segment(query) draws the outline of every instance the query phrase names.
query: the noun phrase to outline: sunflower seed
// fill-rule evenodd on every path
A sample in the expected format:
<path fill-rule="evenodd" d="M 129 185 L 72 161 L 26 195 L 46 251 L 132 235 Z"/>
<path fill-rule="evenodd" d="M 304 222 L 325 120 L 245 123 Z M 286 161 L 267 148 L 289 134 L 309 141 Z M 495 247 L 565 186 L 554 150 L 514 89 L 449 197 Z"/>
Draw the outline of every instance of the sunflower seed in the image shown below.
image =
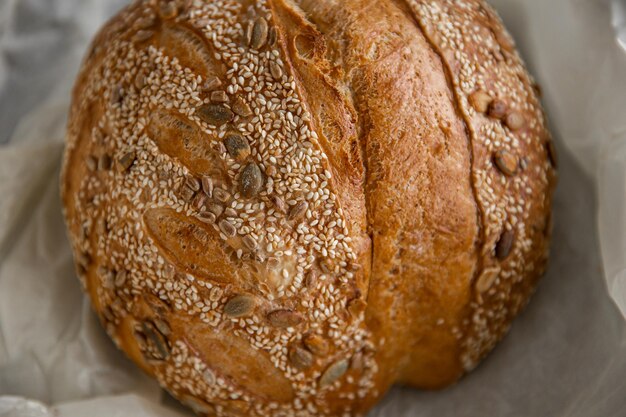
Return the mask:
<path fill-rule="evenodd" d="M 491 96 L 486 92 L 482 90 L 477 90 L 469 96 L 470 103 L 475 110 L 480 113 L 485 113 L 488 109 L 489 105 L 492 100 Z"/>
<path fill-rule="evenodd" d="M 302 201 L 292 207 L 289 213 L 288 218 L 290 220 L 297 220 L 301 219 L 305 215 L 308 208 L 308 204 L 306 201 Z"/>
<path fill-rule="evenodd" d="M 501 235 L 496 245 L 495 252 L 496 256 L 499 260 L 503 260 L 507 258 L 511 251 L 513 245 L 514 239 L 514 232 L 510 230 L 505 230 Z"/>
<path fill-rule="evenodd" d="M 214 188 L 213 193 L 214 198 L 219 201 L 223 203 L 225 203 L 229 201 L 231 197 L 231 194 L 227 191 L 223 189 L 218 187 L 219 188 Z"/>
<path fill-rule="evenodd" d="M 207 210 L 211 213 L 216 217 L 218 217 L 224 212 L 224 208 L 220 204 L 214 203 L 209 203 L 207 206 Z"/>
<path fill-rule="evenodd" d="M 236 234 L 236 230 L 234 226 L 231 223 L 224 219 L 219 222 L 219 228 L 224 235 L 228 238 L 234 237 Z"/>
<path fill-rule="evenodd" d="M 239 161 L 245 160 L 249 156 L 251 152 L 249 144 L 247 140 L 241 135 L 237 133 L 231 133 L 233 134 L 228 134 L 224 140 L 224 144 L 230 156 Z"/>
<path fill-rule="evenodd" d="M 114 272 L 103 266 L 99 266 L 97 270 L 97 273 L 101 280 L 103 287 L 107 288 L 108 289 L 112 289 L 114 285 L 114 279 L 115 277 Z"/>
<path fill-rule="evenodd" d="M 185 185 L 182 185 L 179 189 L 179 197 L 183 200 L 188 202 L 192 200 L 195 195 L 195 193 L 192 189 Z"/>
<path fill-rule="evenodd" d="M 329 348 L 328 344 L 325 339 L 318 335 L 314 334 L 310 334 L 305 337 L 303 342 L 306 348 L 314 354 L 318 356 L 325 356 L 328 352 Z"/>
<path fill-rule="evenodd" d="M 163 19 L 167 20 L 175 18 L 178 14 L 179 10 L 177 4 L 173 1 L 168 1 L 170 2 L 162 3 L 160 6 L 159 10 L 159 14 Z"/>
<path fill-rule="evenodd" d="M 488 290 L 492 285 L 496 279 L 500 271 L 500 269 L 496 267 L 492 267 L 490 268 L 485 268 L 480 275 L 476 282 L 476 288 L 479 293 L 482 293 Z"/>
<path fill-rule="evenodd" d="M 272 195 L 271 194 L 270 199 L 272 203 L 277 210 L 282 213 L 286 213 L 286 205 L 283 199 L 276 195 Z"/>
<path fill-rule="evenodd" d="M 488 116 L 493 118 L 500 119 L 504 118 L 507 113 L 507 107 L 503 100 L 495 99 L 489 103 L 487 112 Z"/>
<path fill-rule="evenodd" d="M 248 104 L 240 97 L 236 97 L 232 105 L 232 108 L 234 112 L 238 115 L 242 117 L 247 117 L 252 115 L 252 111 Z"/>
<path fill-rule="evenodd" d="M 221 90 L 216 90 L 218 91 L 213 91 L 210 96 L 210 100 L 213 102 L 218 103 L 225 103 L 228 101 L 228 97 L 225 91 Z"/>
<path fill-rule="evenodd" d="M 256 240 L 249 235 L 246 235 L 243 239 L 243 243 L 246 248 L 252 251 L 256 249 L 257 248 L 257 244 Z"/>
<path fill-rule="evenodd" d="M 206 223 L 210 224 L 215 223 L 216 219 L 216 215 L 210 212 L 203 212 L 198 215 L 198 219 L 203 222 Z"/>
<path fill-rule="evenodd" d="M 138 43 L 146 41 L 151 38 L 153 37 L 154 33 L 152 30 L 139 30 L 134 34 L 133 39 L 133 41 Z"/>
<path fill-rule="evenodd" d="M 247 316 L 253 311 L 256 305 L 256 301 L 255 298 L 249 295 L 237 295 L 228 300 L 224 307 L 224 312 L 228 317 L 236 318 L 240 317 Z"/>
<path fill-rule="evenodd" d="M 247 198 L 251 198 L 256 196 L 261 190 L 263 186 L 263 177 L 261 171 L 259 167 L 256 163 L 252 162 L 247 164 L 242 171 L 240 178 L 240 190 L 243 196 Z"/>
<path fill-rule="evenodd" d="M 312 366 L 314 361 L 314 357 L 310 352 L 299 346 L 293 346 L 289 352 L 289 360 L 292 365 L 296 368 L 300 370 L 304 370 Z"/>
<path fill-rule="evenodd" d="M 196 178 L 192 176 L 187 176 L 185 180 L 185 185 L 191 189 L 195 192 L 199 191 L 201 186 L 200 181 Z"/>
<path fill-rule="evenodd" d="M 202 189 L 205 194 L 210 198 L 212 198 L 213 194 L 213 182 L 211 178 L 210 177 L 204 176 L 201 180 Z"/>
<path fill-rule="evenodd" d="M 168 323 L 158 318 L 153 319 L 153 323 L 156 328 L 162 335 L 168 337 L 171 333 L 171 329 Z"/>
<path fill-rule="evenodd" d="M 114 283 L 115 287 L 120 287 L 124 285 L 127 279 L 127 271 L 125 270 L 121 270 L 116 273 Z"/>
<path fill-rule="evenodd" d="M 507 114 L 505 121 L 506 125 L 508 126 L 510 130 L 514 131 L 518 130 L 522 128 L 524 124 L 524 117 L 521 113 L 516 111 L 513 111 Z"/>
<path fill-rule="evenodd" d="M 228 207 L 224 210 L 224 214 L 228 217 L 237 217 L 237 211 L 234 209 L 230 207 Z"/>
<path fill-rule="evenodd" d="M 259 49 L 266 43 L 269 29 L 267 21 L 262 17 L 260 17 L 255 20 L 251 35 L 250 46 L 255 49 Z"/>
<path fill-rule="evenodd" d="M 252 37 L 252 35 L 254 23 L 250 21 L 250 23 L 249 21 L 244 29 L 243 35 L 245 43 L 245 45 L 250 45 Z"/>
<path fill-rule="evenodd" d="M 127 171 L 134 163 L 136 159 L 136 155 L 135 152 L 131 151 L 132 152 L 128 152 L 121 157 L 118 161 L 118 171 L 123 172 Z"/>
<path fill-rule="evenodd" d="M 205 82 L 203 86 L 203 89 L 207 91 L 211 91 L 221 86 L 222 84 L 221 80 L 218 77 L 214 76 L 209 76 Z"/>
<path fill-rule="evenodd" d="M 96 170 L 98 165 L 98 160 L 92 155 L 88 155 L 85 161 L 87 167 L 89 171 L 93 171 L 92 172 Z"/>
<path fill-rule="evenodd" d="M 319 380 L 320 389 L 330 385 L 336 381 L 344 375 L 347 370 L 349 365 L 348 360 L 343 359 L 334 363 L 327 368 L 322 375 Z"/>
<path fill-rule="evenodd" d="M 206 201 L 207 197 L 206 195 L 202 193 L 197 193 L 193 199 L 191 204 L 192 208 L 199 211 L 203 208 Z"/>
<path fill-rule="evenodd" d="M 296 326 L 302 322 L 303 320 L 302 316 L 298 313 L 291 310 L 283 309 L 279 309 L 271 312 L 266 316 L 271 325 L 278 328 L 287 328 Z"/>
<path fill-rule="evenodd" d="M 196 112 L 199 118 L 203 121 L 209 124 L 217 126 L 222 125 L 232 120 L 234 116 L 233 112 L 229 109 L 223 105 L 219 104 L 206 104 L 199 107 Z"/>
<path fill-rule="evenodd" d="M 270 72 L 273 78 L 277 80 L 280 80 L 282 76 L 282 70 L 280 66 L 276 63 L 272 61 L 271 61 L 269 65 L 270 69 Z"/>
<path fill-rule="evenodd" d="M 510 152 L 506 150 L 500 150 L 495 153 L 494 158 L 495 163 L 497 167 L 501 172 L 507 176 L 513 176 L 517 173 L 519 161 L 517 156 Z"/>

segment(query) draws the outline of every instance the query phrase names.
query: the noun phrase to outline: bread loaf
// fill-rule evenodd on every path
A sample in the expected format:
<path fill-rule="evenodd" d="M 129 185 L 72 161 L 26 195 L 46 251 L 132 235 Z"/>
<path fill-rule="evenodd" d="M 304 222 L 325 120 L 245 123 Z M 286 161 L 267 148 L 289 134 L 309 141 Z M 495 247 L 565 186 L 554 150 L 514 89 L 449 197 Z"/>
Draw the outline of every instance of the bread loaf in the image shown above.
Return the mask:
<path fill-rule="evenodd" d="M 428 389 L 446 387 L 475 367 L 503 336 L 528 299 L 546 266 L 551 228 L 551 198 L 556 179 L 554 150 L 534 83 L 496 13 L 482 0 L 205 0 L 185 1 L 137 0 L 112 19 L 96 37 L 79 74 L 73 95 L 62 178 L 62 198 L 79 277 L 106 329 L 119 348 L 177 398 L 203 416 L 362 416 L 395 383 Z"/>

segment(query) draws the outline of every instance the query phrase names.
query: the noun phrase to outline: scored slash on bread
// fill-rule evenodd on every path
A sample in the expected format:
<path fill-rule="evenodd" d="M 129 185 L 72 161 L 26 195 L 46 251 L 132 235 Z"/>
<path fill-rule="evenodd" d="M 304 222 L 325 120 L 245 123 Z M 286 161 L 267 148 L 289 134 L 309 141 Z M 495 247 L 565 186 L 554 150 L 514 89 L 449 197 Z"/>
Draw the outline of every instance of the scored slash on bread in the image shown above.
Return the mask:
<path fill-rule="evenodd" d="M 555 154 L 533 84 L 495 13 L 481 1 L 331 1 L 138 0 L 115 17 L 98 35 L 78 77 L 70 115 L 62 182 L 63 200 L 79 276 L 107 330 L 117 345 L 175 396 L 199 414 L 234 415 L 336 416 L 364 414 L 395 382 L 433 389 L 452 383 L 474 367 L 499 340 L 530 295 L 545 267 L 550 233 L 550 200 L 555 181 Z"/>

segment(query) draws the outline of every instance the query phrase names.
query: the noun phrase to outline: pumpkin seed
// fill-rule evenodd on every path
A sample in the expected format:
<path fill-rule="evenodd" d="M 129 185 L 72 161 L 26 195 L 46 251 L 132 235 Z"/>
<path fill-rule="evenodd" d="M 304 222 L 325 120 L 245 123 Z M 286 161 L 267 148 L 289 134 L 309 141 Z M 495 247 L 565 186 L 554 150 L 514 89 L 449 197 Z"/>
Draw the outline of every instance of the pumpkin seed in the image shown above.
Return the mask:
<path fill-rule="evenodd" d="M 140 43 L 146 41 L 151 38 L 153 37 L 154 33 L 152 30 L 145 30 L 141 29 L 143 30 L 139 30 L 134 34 L 133 39 L 133 41 L 136 42 Z"/>
<path fill-rule="evenodd" d="M 480 113 L 484 113 L 487 112 L 489 105 L 492 100 L 491 96 L 486 92 L 482 90 L 477 90 L 469 96 L 470 103 L 475 110 Z"/>
<path fill-rule="evenodd" d="M 85 161 L 87 167 L 89 171 L 96 171 L 98 164 L 98 160 L 92 155 L 88 155 Z"/>
<path fill-rule="evenodd" d="M 125 270 L 121 270 L 116 273 L 114 283 L 115 287 L 120 287 L 124 285 L 127 279 L 127 271 Z"/>
<path fill-rule="evenodd" d="M 508 151 L 503 149 L 496 152 L 494 156 L 494 160 L 497 167 L 501 172 L 507 176 L 513 176 L 517 173 L 519 162 L 518 157 L 512 153 Z"/>
<path fill-rule="evenodd" d="M 495 99 L 489 103 L 487 113 L 491 118 L 501 119 L 505 117 L 507 113 L 507 107 L 505 102 L 499 99 Z"/>
<path fill-rule="evenodd" d="M 510 230 L 505 230 L 501 235 L 496 245 L 495 252 L 496 256 L 499 260 L 503 260 L 507 258 L 511 251 L 513 245 L 514 239 L 514 232 Z"/>
<path fill-rule="evenodd" d="M 167 337 L 171 334 L 171 329 L 168 323 L 158 318 L 153 319 L 153 323 L 157 330 L 163 335 Z"/>
<path fill-rule="evenodd" d="M 247 198 L 251 198 L 256 196 L 261 190 L 263 186 L 263 177 L 261 171 L 259 167 L 256 163 L 252 162 L 245 166 L 241 174 L 240 179 L 240 189 L 243 196 Z"/>
<path fill-rule="evenodd" d="M 300 370 L 304 370 L 312 366 L 314 361 L 314 357 L 310 352 L 299 346 L 293 346 L 289 352 L 289 360 L 292 365 L 296 368 Z"/>
<path fill-rule="evenodd" d="M 206 383 L 210 386 L 214 385 L 216 382 L 216 378 L 215 374 L 211 369 L 207 368 L 203 373 L 203 377 Z"/>
<path fill-rule="evenodd" d="M 524 124 L 524 117 L 520 112 L 514 111 L 509 113 L 506 117 L 505 122 L 507 126 L 508 126 L 510 130 L 514 131 L 518 130 L 522 128 Z"/>
<path fill-rule="evenodd" d="M 246 316 L 252 313 L 256 305 L 256 301 L 255 298 L 249 295 L 237 295 L 228 300 L 224 308 L 224 312 L 227 316 L 235 318 L 242 317 Z"/>
<path fill-rule="evenodd" d="M 273 27 L 272 27 L 269 32 L 268 39 L 268 44 L 269 46 L 273 46 L 276 44 L 277 40 L 277 32 L 275 28 Z"/>
<path fill-rule="evenodd" d="M 554 168 L 558 168 L 558 159 L 556 151 L 556 149 L 552 140 L 548 140 L 546 143 L 546 147 L 549 160 L 551 164 Z"/>
<path fill-rule="evenodd" d="M 303 320 L 302 316 L 298 313 L 291 310 L 283 309 L 279 309 L 271 312 L 266 316 L 271 325 L 278 328 L 287 328 L 296 326 L 302 322 Z"/>
<path fill-rule="evenodd" d="M 105 154 L 101 155 L 98 161 L 98 169 L 102 171 L 104 170 L 108 170 L 110 169 L 112 164 L 112 160 L 110 156 L 108 154 Z"/>
<path fill-rule="evenodd" d="M 224 144 L 230 156 L 239 161 L 245 160 L 249 156 L 251 152 L 249 144 L 247 140 L 241 135 L 237 133 L 231 133 L 233 134 L 228 134 L 224 140 Z"/>
<path fill-rule="evenodd" d="M 482 293 L 488 290 L 492 285 L 496 279 L 500 271 L 500 269 L 496 267 L 492 267 L 490 268 L 485 268 L 479 277 L 476 282 L 476 288 L 479 293 Z"/>
<path fill-rule="evenodd" d="M 142 322 L 142 331 L 146 337 L 149 342 L 155 347 L 155 359 L 164 360 L 168 358 L 170 353 L 168 343 L 164 336 L 156 330 L 155 326 L 151 323 L 147 322 Z"/>
<path fill-rule="evenodd" d="M 282 75 L 282 70 L 280 66 L 276 63 L 272 61 L 271 61 L 269 65 L 270 71 L 271 74 L 274 79 L 279 80 L 281 79 Z"/>
<path fill-rule="evenodd" d="M 342 359 L 332 364 L 326 369 L 322 375 L 319 380 L 320 389 L 330 385 L 336 381 L 344 375 L 348 368 L 349 364 L 348 360 Z"/>
<path fill-rule="evenodd" d="M 175 1 L 169 1 L 161 4 L 159 10 L 159 14 L 163 19 L 167 20 L 175 18 L 178 14 L 179 12 L 178 7 Z"/>
<path fill-rule="evenodd" d="M 219 126 L 227 123 L 232 120 L 234 116 L 233 112 L 222 104 L 206 104 L 200 107 L 195 111 L 200 119 L 205 122 L 212 125 Z"/>
<path fill-rule="evenodd" d="M 267 21 L 262 17 L 260 17 L 255 20 L 252 30 L 250 42 L 250 46 L 255 49 L 259 49 L 266 43 L 269 29 Z"/>

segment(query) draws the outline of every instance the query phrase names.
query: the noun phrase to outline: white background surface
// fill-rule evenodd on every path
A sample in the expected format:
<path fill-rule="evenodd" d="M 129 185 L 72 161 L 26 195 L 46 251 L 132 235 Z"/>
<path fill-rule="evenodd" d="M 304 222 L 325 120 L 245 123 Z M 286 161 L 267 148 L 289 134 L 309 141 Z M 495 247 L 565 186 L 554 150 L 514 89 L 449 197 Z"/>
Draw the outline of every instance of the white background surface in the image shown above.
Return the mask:
<path fill-rule="evenodd" d="M 470 417 L 626 417 L 626 322 L 619 308 L 626 314 L 626 51 L 620 47 L 619 34 L 626 47 L 626 7 L 623 1 L 583 0 L 492 0 L 516 39 L 530 69 L 542 86 L 559 153 L 560 181 L 555 200 L 555 226 L 551 267 L 526 311 L 516 320 L 509 336 L 475 372 L 447 391 L 433 393 L 395 388 L 371 416 Z M 89 307 L 75 277 L 61 216 L 57 180 L 70 87 L 89 39 L 106 18 L 126 2 L 121 0 L 0 0 L 0 143 L 9 143 L 0 147 L 0 416 L 127 417 L 188 415 L 174 401 L 164 397 L 156 384 L 144 376 L 110 343 Z"/>

